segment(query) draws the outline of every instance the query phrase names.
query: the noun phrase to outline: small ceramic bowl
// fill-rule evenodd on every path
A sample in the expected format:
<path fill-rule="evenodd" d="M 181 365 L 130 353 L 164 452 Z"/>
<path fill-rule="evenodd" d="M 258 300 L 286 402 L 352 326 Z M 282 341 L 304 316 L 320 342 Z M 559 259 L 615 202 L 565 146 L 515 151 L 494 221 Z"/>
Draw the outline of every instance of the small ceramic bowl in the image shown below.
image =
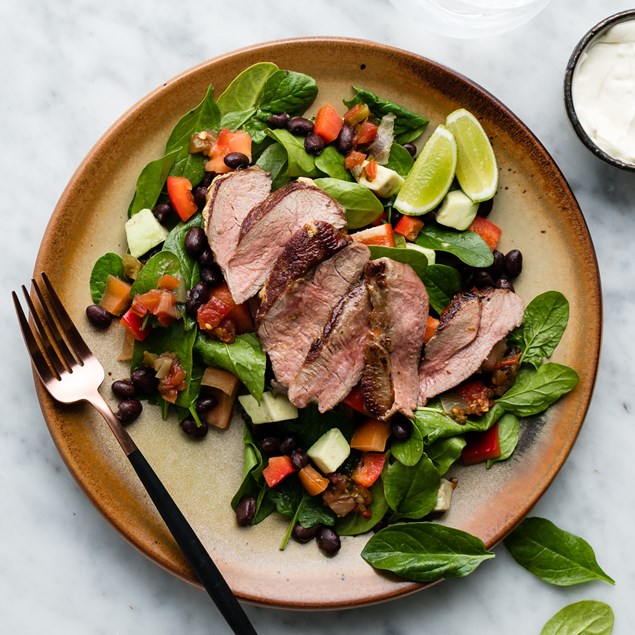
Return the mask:
<path fill-rule="evenodd" d="M 591 150 L 597 157 L 612 165 L 628 171 L 635 172 L 635 164 L 626 162 L 609 154 L 595 143 L 583 127 L 577 115 L 573 97 L 572 86 L 577 67 L 581 60 L 583 54 L 595 41 L 599 37 L 616 24 L 624 21 L 635 20 L 635 9 L 630 9 L 608 17 L 591 28 L 578 43 L 574 49 L 567 65 L 564 82 L 564 96 L 566 111 L 570 121 L 576 133 L 585 146 Z"/>

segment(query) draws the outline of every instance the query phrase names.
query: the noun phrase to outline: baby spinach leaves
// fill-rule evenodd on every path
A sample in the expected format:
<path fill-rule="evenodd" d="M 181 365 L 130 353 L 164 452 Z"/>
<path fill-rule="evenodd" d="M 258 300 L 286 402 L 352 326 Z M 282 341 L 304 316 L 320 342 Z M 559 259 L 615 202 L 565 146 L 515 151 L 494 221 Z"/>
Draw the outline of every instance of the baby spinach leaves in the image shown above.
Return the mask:
<path fill-rule="evenodd" d="M 381 530 L 371 538 L 362 551 L 362 558 L 376 568 L 390 571 L 407 579 L 419 582 L 427 582 L 444 578 L 465 576 L 474 571 L 483 561 L 494 557 L 494 553 L 488 551 L 480 539 L 460 530 L 429 522 L 412 523 L 391 525 Z"/>
<path fill-rule="evenodd" d="M 372 260 L 384 257 L 390 258 L 396 261 L 410 265 L 415 272 L 420 278 L 424 278 L 428 264 L 428 260 L 425 254 L 417 250 L 409 248 L 388 247 L 376 246 L 369 246 Z"/>
<path fill-rule="evenodd" d="M 600 601 L 587 600 L 570 604 L 559 611 L 545 624 L 540 635 L 612 635 L 614 623 L 614 613 L 609 605 Z"/>
<path fill-rule="evenodd" d="M 494 262 L 492 252 L 483 239 L 477 234 L 468 230 L 460 231 L 442 227 L 432 222 L 423 228 L 416 240 L 417 245 L 438 251 L 450 252 L 467 265 L 479 268 L 486 268 Z"/>
<path fill-rule="evenodd" d="M 297 177 L 301 176 L 312 177 L 319 176 L 319 172 L 315 166 L 315 158 L 304 150 L 304 138 L 295 136 L 285 129 L 279 129 L 271 130 L 267 129 L 266 134 L 273 139 L 281 144 L 287 154 L 287 167 L 285 176 L 292 177 Z"/>
<path fill-rule="evenodd" d="M 221 116 L 221 127 L 235 128 L 228 124 L 227 117 L 231 114 L 245 112 L 251 109 L 255 109 L 260 102 L 266 82 L 279 68 L 276 64 L 268 62 L 262 62 L 253 65 L 243 71 L 235 78 L 218 98 L 217 103 Z"/>
<path fill-rule="evenodd" d="M 285 173 L 287 172 L 288 156 L 287 151 L 281 143 L 275 142 L 268 146 L 262 153 L 256 162 L 256 165 L 265 171 L 270 173 L 272 178 L 272 189 L 277 190 L 292 179 Z"/>
<path fill-rule="evenodd" d="M 315 158 L 315 164 L 318 169 L 329 177 L 343 181 L 351 182 L 354 180 L 351 174 L 345 167 L 345 156 L 339 152 L 335 146 L 327 145 L 320 155 Z"/>
<path fill-rule="evenodd" d="M 398 461 L 391 464 L 386 471 L 383 478 L 385 495 L 389 506 L 395 512 L 394 518 L 421 519 L 434 509 L 437 499 L 440 481 L 440 475 L 428 457 L 423 456 L 416 465 L 407 466 Z"/>
<path fill-rule="evenodd" d="M 124 278 L 124 273 L 122 259 L 118 254 L 110 252 L 101 256 L 95 263 L 91 272 L 90 279 L 90 290 L 93 303 L 98 304 L 102 297 L 105 290 L 106 282 L 109 274 L 119 278 Z"/>
<path fill-rule="evenodd" d="M 404 178 L 406 177 L 412 167 L 414 160 L 411 154 L 401 145 L 397 143 L 392 144 L 388 161 L 384 166 L 395 171 Z"/>
<path fill-rule="evenodd" d="M 147 164 L 140 174 L 137 180 L 134 197 L 132 201 L 128 212 L 130 217 L 134 215 L 143 209 L 152 209 L 157 202 L 162 191 L 167 178 L 178 154 L 178 150 L 175 150 L 162 157 Z"/>
<path fill-rule="evenodd" d="M 487 460 L 486 466 L 489 470 L 494 463 L 507 460 L 513 453 L 517 445 L 519 438 L 520 426 L 520 422 L 519 418 L 512 414 L 505 414 L 498 422 L 498 434 L 500 446 L 500 456 L 496 458 Z"/>
<path fill-rule="evenodd" d="M 180 266 L 179 259 L 174 254 L 167 251 L 160 251 L 150 258 L 142 268 L 133 284 L 130 292 L 132 296 L 145 293 L 157 287 L 158 280 L 164 275 L 168 274 L 177 277 L 180 273 Z"/>
<path fill-rule="evenodd" d="M 260 109 L 269 115 L 285 112 L 291 116 L 302 115 L 314 101 L 318 91 L 317 83 L 313 78 L 305 74 L 293 71 L 279 69 L 268 78 L 265 84 L 260 105 Z"/>
<path fill-rule="evenodd" d="M 461 278 L 459 272 L 452 267 L 446 265 L 436 264 L 428 266 L 422 278 L 429 296 L 429 301 L 432 308 L 439 314 L 449 305 L 452 299 L 461 289 Z"/>
<path fill-rule="evenodd" d="M 200 268 L 197 260 L 190 256 L 185 248 L 185 239 L 188 232 L 192 227 L 203 227 L 203 219 L 201 213 L 197 213 L 185 223 L 180 223 L 170 231 L 162 247 L 162 251 L 174 254 L 178 258 L 180 269 L 180 273 L 188 290 L 199 281 L 199 274 Z"/>
<path fill-rule="evenodd" d="M 372 495 L 372 503 L 370 507 L 371 516 L 368 519 L 357 513 L 352 513 L 336 520 L 336 530 L 339 535 L 346 536 L 360 535 L 369 532 L 384 516 L 389 508 L 384 492 L 384 488 L 381 480 L 377 480 L 370 490 Z"/>
<path fill-rule="evenodd" d="M 346 182 L 336 178 L 320 178 L 315 180 L 315 184 L 326 192 L 346 209 L 347 229 L 356 229 L 368 225 L 380 216 L 384 210 L 383 204 L 369 189 L 355 182 Z"/>
<path fill-rule="evenodd" d="M 592 547 L 583 539 L 561 529 L 551 522 L 542 518 L 535 517 L 525 519 L 504 541 L 505 546 L 515 560 L 522 566 L 545 582 L 560 586 L 570 586 L 594 580 L 604 580 L 614 585 L 614 581 L 598 565 Z"/>

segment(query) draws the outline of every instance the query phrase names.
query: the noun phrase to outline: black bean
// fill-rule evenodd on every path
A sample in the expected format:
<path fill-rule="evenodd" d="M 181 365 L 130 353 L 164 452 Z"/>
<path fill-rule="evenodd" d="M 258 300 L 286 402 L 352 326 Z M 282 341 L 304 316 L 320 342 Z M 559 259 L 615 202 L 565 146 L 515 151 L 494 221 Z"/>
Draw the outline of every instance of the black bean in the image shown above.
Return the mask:
<path fill-rule="evenodd" d="M 193 197 L 196 204 L 199 209 L 203 208 L 206 203 L 207 189 L 206 187 L 198 186 L 193 191 Z"/>
<path fill-rule="evenodd" d="M 289 121 L 291 117 L 285 112 L 281 113 L 272 115 L 267 119 L 267 123 L 270 128 L 286 128 Z"/>
<path fill-rule="evenodd" d="M 209 301 L 211 291 L 209 286 L 204 282 L 197 282 L 189 292 L 185 305 L 186 311 L 190 316 L 195 317 L 199 308 Z"/>
<path fill-rule="evenodd" d="M 288 120 L 287 126 L 288 130 L 293 134 L 299 136 L 305 136 L 312 132 L 314 128 L 314 123 L 307 119 L 302 117 L 296 116 Z"/>
<path fill-rule="evenodd" d="M 336 142 L 336 146 L 339 152 L 346 155 L 352 150 L 353 146 L 353 141 L 355 133 L 354 127 L 345 122 L 337 138 Z"/>
<path fill-rule="evenodd" d="M 203 267 L 209 267 L 214 265 L 215 261 L 213 253 L 209 247 L 206 247 L 203 251 L 198 258 L 199 264 Z"/>
<path fill-rule="evenodd" d="M 307 153 L 317 156 L 321 154 L 326 144 L 323 138 L 319 134 L 312 132 L 306 136 L 304 144 L 304 148 Z"/>
<path fill-rule="evenodd" d="M 86 313 L 87 317 L 96 328 L 105 329 L 109 327 L 112 321 L 112 316 L 102 306 L 92 304 L 86 308 Z"/>
<path fill-rule="evenodd" d="M 390 213 L 390 221 L 393 228 L 394 228 L 399 221 L 400 221 L 403 216 L 402 214 L 397 211 L 393 208 L 392 209 Z"/>
<path fill-rule="evenodd" d="M 121 423 L 126 424 L 130 423 L 139 417 L 142 411 L 142 403 L 137 399 L 132 398 L 120 402 L 118 411 L 114 414 Z"/>
<path fill-rule="evenodd" d="M 261 448 L 264 454 L 270 456 L 274 456 L 280 454 L 280 441 L 275 437 L 268 436 L 262 439 L 261 444 Z"/>
<path fill-rule="evenodd" d="M 212 395 L 200 397 L 195 401 L 195 407 L 197 414 L 202 415 L 212 409 L 216 407 L 218 403 L 218 399 Z"/>
<path fill-rule="evenodd" d="M 494 286 L 494 279 L 490 273 L 481 269 L 479 269 L 474 272 L 473 278 L 473 282 L 475 286 L 479 289 L 483 289 Z"/>
<path fill-rule="evenodd" d="M 157 220 L 161 223 L 163 223 L 167 220 L 174 210 L 171 204 L 167 202 L 163 202 L 165 203 L 160 203 L 155 206 L 152 211 Z"/>
<path fill-rule="evenodd" d="M 237 522 L 240 526 L 247 526 L 251 524 L 256 513 L 257 499 L 252 495 L 244 495 L 238 502 L 235 513 Z"/>
<path fill-rule="evenodd" d="M 291 456 L 291 460 L 293 465 L 298 471 L 305 467 L 308 463 L 308 456 L 305 450 L 301 448 L 297 448 L 292 451 Z"/>
<path fill-rule="evenodd" d="M 483 217 L 487 217 L 491 213 L 493 206 L 493 199 L 489 199 L 480 203 L 477 211 L 477 215 Z"/>
<path fill-rule="evenodd" d="M 280 452 L 285 455 L 291 455 L 293 451 L 298 447 L 296 439 L 292 436 L 287 436 L 281 440 L 280 445 Z"/>
<path fill-rule="evenodd" d="M 117 380 L 112 383 L 111 388 L 113 393 L 118 397 L 124 399 L 129 399 L 135 397 L 136 393 L 136 389 L 134 385 L 130 379 L 125 379 L 123 380 Z"/>
<path fill-rule="evenodd" d="M 501 252 L 497 250 L 494 250 L 492 256 L 493 254 L 493 263 L 486 270 L 492 277 L 497 278 L 503 273 L 505 265 L 505 255 Z"/>
<path fill-rule="evenodd" d="M 317 524 L 309 528 L 304 528 L 300 523 L 296 523 L 293 528 L 292 532 L 292 536 L 295 541 L 302 543 L 306 543 L 315 538 L 318 534 L 322 528 L 322 525 Z"/>
<path fill-rule="evenodd" d="M 505 254 L 505 270 L 507 275 L 510 279 L 514 279 L 519 276 L 522 271 L 522 267 L 523 263 L 522 253 L 518 249 L 514 249 Z"/>
<path fill-rule="evenodd" d="M 200 227 L 193 227 L 187 231 L 184 241 L 184 246 L 188 254 L 194 258 L 199 258 L 208 245 L 207 238 L 204 230 Z"/>
<path fill-rule="evenodd" d="M 461 273 L 462 283 L 462 287 L 465 291 L 471 289 L 474 285 L 474 270 L 467 268 Z"/>
<path fill-rule="evenodd" d="M 212 266 L 200 268 L 200 276 L 202 281 L 210 287 L 214 287 L 221 283 L 223 279 L 222 273 L 219 266 L 215 263 L 213 263 Z"/>
<path fill-rule="evenodd" d="M 406 143 L 402 145 L 409 153 L 414 158 L 417 152 L 417 148 L 414 144 L 410 143 Z"/>
<path fill-rule="evenodd" d="M 502 277 L 495 281 L 495 287 L 499 289 L 503 289 L 507 290 L 514 291 L 514 287 L 512 283 L 509 279 Z"/>
<path fill-rule="evenodd" d="M 398 441 L 405 441 L 409 439 L 411 434 L 412 425 L 407 419 L 395 418 L 391 422 L 390 427 L 391 433 L 394 439 Z"/>
<path fill-rule="evenodd" d="M 199 187 L 203 187 L 207 189 L 208 189 L 215 175 L 213 172 L 205 172 L 204 176 L 200 183 L 199 182 Z"/>
<path fill-rule="evenodd" d="M 153 370 L 145 367 L 141 367 L 134 369 L 131 373 L 131 380 L 137 390 L 144 394 L 151 394 L 157 391 L 158 385 L 158 381 Z"/>
<path fill-rule="evenodd" d="M 318 547 L 327 555 L 333 555 L 339 551 L 341 547 L 341 541 L 339 535 L 332 529 L 328 527 L 322 527 L 317 536 Z"/>
<path fill-rule="evenodd" d="M 224 164 L 231 168 L 235 169 L 249 166 L 250 160 L 248 156 L 240 152 L 232 152 L 227 154 L 224 158 Z"/>
<path fill-rule="evenodd" d="M 208 425 L 204 422 L 199 426 L 194 419 L 190 415 L 181 421 L 180 426 L 184 433 L 193 438 L 201 438 L 207 435 L 208 429 Z"/>

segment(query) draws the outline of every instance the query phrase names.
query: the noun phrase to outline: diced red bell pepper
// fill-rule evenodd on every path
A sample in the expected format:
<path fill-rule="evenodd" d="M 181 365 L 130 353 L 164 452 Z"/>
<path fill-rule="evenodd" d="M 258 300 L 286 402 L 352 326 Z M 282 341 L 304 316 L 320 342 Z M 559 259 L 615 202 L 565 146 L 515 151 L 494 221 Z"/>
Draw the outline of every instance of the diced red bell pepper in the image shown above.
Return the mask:
<path fill-rule="evenodd" d="M 360 104 L 356 104 L 344 114 L 344 120 L 349 124 L 354 126 L 362 122 L 370 117 L 371 113 L 368 105 L 364 103 Z"/>
<path fill-rule="evenodd" d="M 366 452 L 362 456 L 362 461 L 353 471 L 351 475 L 352 480 L 358 485 L 365 487 L 371 487 L 375 482 L 382 472 L 386 458 L 386 453 Z"/>
<path fill-rule="evenodd" d="M 355 167 L 361 166 L 366 159 L 366 154 L 356 151 L 352 151 L 345 157 L 345 167 L 348 171 Z"/>
<path fill-rule="evenodd" d="M 179 319 L 181 316 L 176 304 L 176 299 L 173 293 L 164 289 L 151 289 L 150 291 L 135 296 L 131 308 L 132 312 L 138 316 L 143 318 L 148 312 L 157 317 L 158 321 L 161 326 L 169 326 Z"/>
<path fill-rule="evenodd" d="M 234 152 L 239 152 L 245 155 L 251 162 L 252 150 L 252 141 L 249 133 L 242 131 L 233 132 L 226 127 L 219 134 L 218 138 L 209 155 L 210 159 L 205 166 L 206 170 L 218 173 L 226 173 L 233 170 L 225 164 L 224 160 L 226 155 Z"/>
<path fill-rule="evenodd" d="M 211 332 L 220 325 L 223 320 L 231 313 L 233 306 L 219 298 L 217 295 L 212 295 L 206 304 L 202 305 L 198 310 L 197 315 L 197 321 L 200 328 L 205 331 Z"/>
<path fill-rule="evenodd" d="M 364 171 L 366 175 L 367 180 L 372 182 L 377 176 L 378 169 L 378 165 L 376 161 L 371 160 L 364 166 Z"/>
<path fill-rule="evenodd" d="M 483 239 L 492 251 L 497 247 L 502 231 L 499 227 L 487 219 L 479 216 L 476 216 L 468 229 L 477 234 Z"/>
<path fill-rule="evenodd" d="M 275 456 L 269 458 L 267 467 L 263 471 L 263 476 L 269 487 L 271 488 L 279 484 L 282 480 L 295 471 L 295 469 L 289 456 L 284 455 L 282 456 Z"/>
<path fill-rule="evenodd" d="M 366 120 L 365 122 L 357 126 L 353 140 L 353 146 L 371 144 L 375 139 L 378 132 L 378 126 Z"/>
<path fill-rule="evenodd" d="M 215 296 L 232 307 L 230 312 L 227 317 L 233 321 L 236 327 L 236 332 L 239 334 L 253 332 L 255 328 L 253 322 L 247 303 L 240 304 L 236 304 L 226 283 L 224 282 L 215 287 L 212 292 L 212 295 Z"/>
<path fill-rule="evenodd" d="M 360 384 L 357 384 L 350 392 L 348 396 L 342 402 L 347 405 L 354 410 L 363 414 L 369 416 L 369 414 L 366 409 L 364 405 L 364 399 Z"/>
<path fill-rule="evenodd" d="M 343 126 L 343 119 L 337 112 L 333 106 L 329 104 L 324 104 L 319 110 L 316 116 L 314 127 L 314 132 L 321 136 L 327 144 L 334 141 L 338 136 Z"/>
<path fill-rule="evenodd" d="M 143 326 L 144 318 L 135 313 L 132 308 L 127 310 L 120 319 L 120 323 L 131 333 L 135 340 L 142 341 L 148 336 L 152 329 L 151 325 L 146 325 L 145 329 Z"/>
<path fill-rule="evenodd" d="M 397 233 L 403 236 L 410 241 L 414 241 L 420 232 L 424 225 L 424 222 L 418 217 L 404 215 L 396 224 L 394 230 Z"/>
<path fill-rule="evenodd" d="M 368 245 L 391 247 L 395 247 L 394 235 L 392 226 L 388 223 L 383 224 L 375 227 L 371 227 L 367 229 L 351 234 L 353 241 Z"/>
<path fill-rule="evenodd" d="M 488 430 L 484 432 L 469 433 L 466 435 L 467 443 L 462 452 L 462 460 L 464 464 L 470 465 L 482 462 L 491 459 L 498 458 L 501 454 L 498 430 L 498 422 Z"/>
<path fill-rule="evenodd" d="M 167 179 L 167 190 L 170 201 L 176 212 L 182 221 L 187 221 L 198 209 L 192 194 L 192 185 L 187 178 L 179 176 L 169 176 Z"/>

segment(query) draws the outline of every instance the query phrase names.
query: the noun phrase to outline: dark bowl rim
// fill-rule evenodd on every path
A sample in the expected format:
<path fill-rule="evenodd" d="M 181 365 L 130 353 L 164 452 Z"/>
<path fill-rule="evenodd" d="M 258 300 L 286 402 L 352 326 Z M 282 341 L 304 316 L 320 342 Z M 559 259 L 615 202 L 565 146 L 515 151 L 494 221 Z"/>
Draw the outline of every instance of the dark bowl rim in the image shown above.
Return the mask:
<path fill-rule="evenodd" d="M 564 78 L 564 98 L 567 115 L 577 135 L 587 148 L 593 152 L 597 157 L 614 166 L 627 171 L 635 172 L 635 164 L 625 162 L 612 156 L 600 148 L 589 136 L 580 123 L 576 113 L 572 95 L 572 82 L 577 65 L 582 54 L 595 39 L 610 27 L 617 23 L 631 19 L 635 19 L 635 9 L 628 9 L 607 17 L 588 30 L 575 47 L 568 61 Z"/>

